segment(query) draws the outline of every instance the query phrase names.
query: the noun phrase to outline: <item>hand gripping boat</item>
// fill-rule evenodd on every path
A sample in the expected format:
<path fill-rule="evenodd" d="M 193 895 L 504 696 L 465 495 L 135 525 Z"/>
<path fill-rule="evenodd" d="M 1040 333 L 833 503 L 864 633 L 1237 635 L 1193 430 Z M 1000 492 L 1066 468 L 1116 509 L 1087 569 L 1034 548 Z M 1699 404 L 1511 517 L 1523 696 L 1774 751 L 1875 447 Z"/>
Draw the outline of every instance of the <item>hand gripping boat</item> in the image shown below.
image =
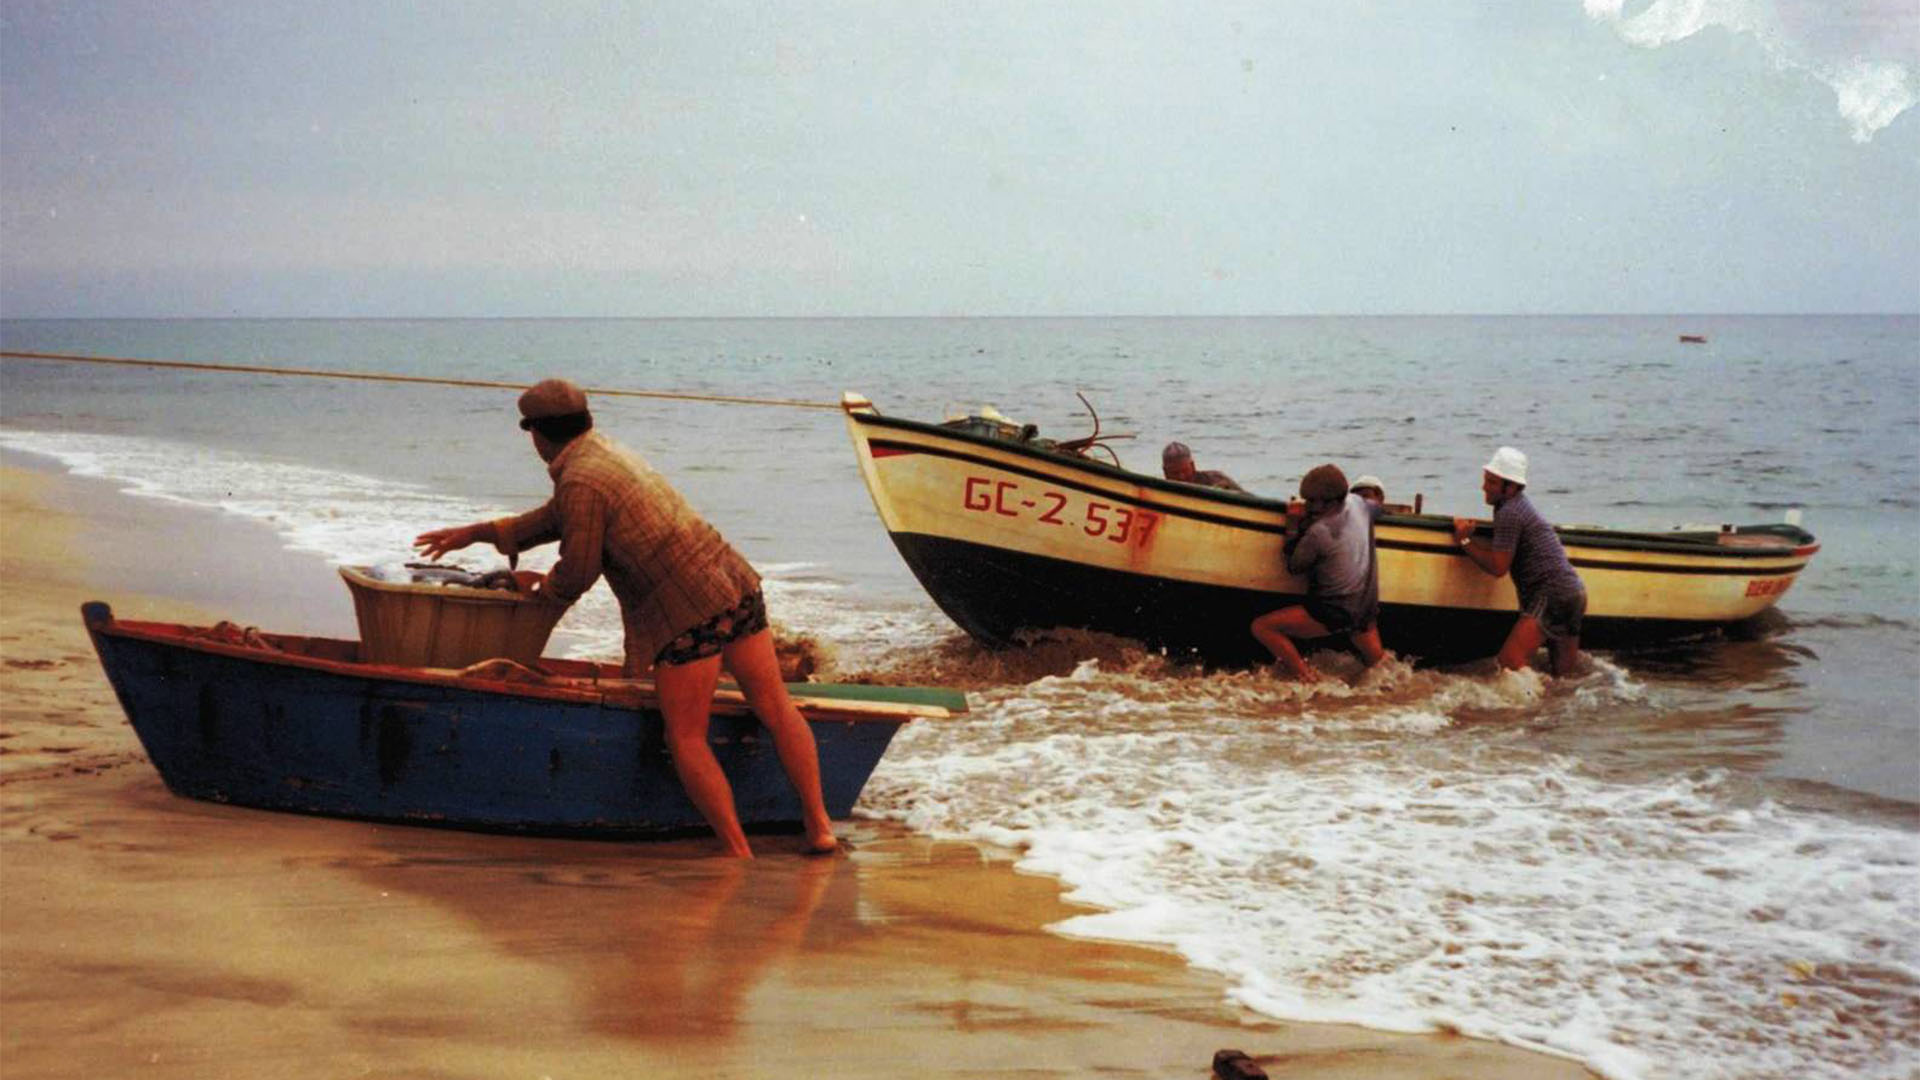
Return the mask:
<path fill-rule="evenodd" d="M 907 564 L 938 606 L 966 632 L 989 646 L 1013 643 L 1025 632 L 1067 627 L 1108 632 L 1218 663 L 1245 663 L 1263 655 L 1247 629 L 1255 615 L 1304 599 L 1306 584 L 1283 568 L 1284 502 L 1136 474 L 1033 439 L 1031 431 L 981 421 L 940 425 L 882 416 L 867 398 L 849 392 L 842 405 L 863 477 L 884 525 Z M 1776 604 L 1819 548 L 1815 538 L 1795 525 L 1777 524 L 1657 533 L 1569 527 L 1557 530 L 1589 594 L 1582 644 L 1609 647 L 1703 634 L 1750 619 Z M 1510 579 L 1493 579 L 1476 568 L 1453 541 L 1450 516 L 1397 512 L 1377 525 L 1382 639 L 1390 649 L 1432 661 L 1493 656 L 1512 626 L 1518 603 Z"/>
<path fill-rule="evenodd" d="M 707 825 L 682 790 L 667 751 L 650 681 L 621 679 L 619 667 L 541 658 L 535 668 L 500 659 L 458 669 L 364 662 L 360 642 L 263 633 L 222 624 L 212 628 L 117 620 L 104 602 L 83 605 L 82 616 L 112 686 L 145 750 L 171 791 L 188 797 L 266 809 L 481 830 L 617 838 L 704 832 Z M 964 694 L 943 689 L 789 684 L 817 742 L 825 801 L 830 817 L 845 818 L 901 723 L 966 711 Z M 798 830 L 802 814 L 772 745 L 738 691 L 723 685 L 716 697 L 709 740 L 733 788 L 741 821 L 749 830 Z"/>

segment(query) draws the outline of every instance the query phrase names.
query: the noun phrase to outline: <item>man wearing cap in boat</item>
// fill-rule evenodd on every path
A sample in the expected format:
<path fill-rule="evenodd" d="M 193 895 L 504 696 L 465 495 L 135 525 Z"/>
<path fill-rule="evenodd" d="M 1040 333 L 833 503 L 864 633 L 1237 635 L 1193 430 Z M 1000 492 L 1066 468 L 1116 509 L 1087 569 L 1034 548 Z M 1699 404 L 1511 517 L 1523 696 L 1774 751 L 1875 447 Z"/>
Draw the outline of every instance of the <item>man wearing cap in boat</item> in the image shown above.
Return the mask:
<path fill-rule="evenodd" d="M 1225 473 L 1214 470 L 1198 470 L 1195 465 L 1190 448 L 1183 443 L 1176 441 L 1167 444 L 1163 451 L 1163 475 L 1171 480 L 1239 492 L 1244 490 Z"/>
<path fill-rule="evenodd" d="M 1454 538 L 1470 561 L 1482 571 L 1497 578 L 1511 573 L 1521 612 L 1497 657 L 1502 668 L 1524 668 L 1543 641 L 1549 645 L 1553 674 L 1566 675 L 1573 671 L 1579 659 L 1579 636 L 1587 602 L 1586 591 L 1552 526 L 1538 513 L 1524 493 L 1528 472 L 1527 456 L 1513 447 L 1500 447 L 1483 469 L 1484 500 L 1495 509 L 1490 540 L 1475 539 L 1478 523 L 1472 519 L 1454 518 Z"/>
<path fill-rule="evenodd" d="M 1370 474 L 1366 474 L 1353 481 L 1349 490 L 1351 494 L 1357 495 L 1376 506 L 1384 506 L 1384 491 L 1383 482 L 1378 478 Z"/>
<path fill-rule="evenodd" d="M 706 740 L 711 703 L 722 666 L 734 677 L 759 720 L 771 734 L 779 758 L 800 799 L 809 846 L 818 853 L 838 846 L 823 801 L 817 751 L 810 729 L 788 695 L 777 661 L 757 572 L 655 470 L 594 428 L 585 393 L 569 380 L 547 379 L 526 390 L 519 399 L 520 422 L 554 480 L 554 496 L 545 505 L 513 517 L 426 532 L 414 542 L 429 559 L 481 542 L 490 542 L 511 560 L 526 548 L 558 540 L 561 555 L 535 594 L 571 605 L 604 574 L 620 606 L 625 633 L 626 673 L 630 679 L 652 670 L 673 764 L 690 797 L 733 856 L 752 857 L 726 780 Z"/>
<path fill-rule="evenodd" d="M 1344 635 L 1370 668 L 1385 655 L 1377 629 L 1378 575 L 1373 529 L 1382 507 L 1350 492 L 1344 473 L 1331 463 L 1311 469 L 1302 480 L 1300 492 L 1306 502 L 1290 504 L 1283 552 L 1288 571 L 1307 580 L 1306 604 L 1284 607 L 1256 618 L 1251 625 L 1252 635 L 1269 649 L 1288 674 L 1301 680 L 1317 677 L 1294 642 Z"/>

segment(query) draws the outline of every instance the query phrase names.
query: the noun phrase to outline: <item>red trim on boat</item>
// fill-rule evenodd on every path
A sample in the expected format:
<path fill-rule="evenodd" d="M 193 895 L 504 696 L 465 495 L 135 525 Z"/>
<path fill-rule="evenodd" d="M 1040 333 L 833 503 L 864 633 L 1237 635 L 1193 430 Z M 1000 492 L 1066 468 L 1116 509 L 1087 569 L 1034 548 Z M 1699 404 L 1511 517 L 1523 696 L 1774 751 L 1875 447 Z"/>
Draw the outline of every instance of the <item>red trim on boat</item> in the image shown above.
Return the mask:
<path fill-rule="evenodd" d="M 577 675 L 559 675 L 572 683 L 509 681 L 462 674 L 456 671 L 347 661 L 275 648 L 266 649 L 199 636 L 206 628 L 168 623 L 115 619 L 102 624 L 89 624 L 89 632 L 141 640 L 248 661 L 318 671 L 356 678 L 386 680 L 621 709 L 658 708 L 652 681 L 616 679 L 614 686 L 599 683 L 599 673 L 618 669 L 587 662 L 543 658 L 540 663 L 565 671 L 579 671 Z M 812 721 L 902 723 L 908 718 L 836 710 L 830 702 L 815 700 L 802 706 L 803 716 Z M 358 647 L 358 643 L 264 632 L 261 636 L 270 643 L 324 642 L 334 646 Z M 715 714 L 726 715 L 751 713 L 747 703 L 716 699 L 711 706 Z"/>

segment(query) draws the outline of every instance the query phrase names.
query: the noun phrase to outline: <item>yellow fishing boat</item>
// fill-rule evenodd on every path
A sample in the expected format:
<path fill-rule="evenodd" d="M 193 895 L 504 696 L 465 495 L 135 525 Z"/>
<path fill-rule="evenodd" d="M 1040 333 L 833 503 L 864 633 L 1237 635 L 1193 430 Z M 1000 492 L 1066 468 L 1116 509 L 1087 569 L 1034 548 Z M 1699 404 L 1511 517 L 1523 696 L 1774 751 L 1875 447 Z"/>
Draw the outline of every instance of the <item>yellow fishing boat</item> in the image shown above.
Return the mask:
<path fill-rule="evenodd" d="M 1132 472 L 1084 455 L 1086 440 L 1058 444 L 1038 439 L 1032 429 L 977 416 L 938 425 L 882 415 L 866 397 L 848 392 L 841 403 L 863 478 L 897 550 L 936 603 L 966 632 L 990 646 L 1013 643 L 1029 632 L 1068 627 L 1113 633 L 1216 662 L 1241 663 L 1263 655 L 1247 630 L 1254 616 L 1305 596 L 1305 582 L 1287 573 L 1282 556 L 1284 501 L 1192 485 Z M 1705 634 L 1755 618 L 1784 596 L 1820 546 L 1813 535 L 1791 523 L 1652 532 L 1569 526 L 1557 531 L 1590 597 L 1582 642 L 1605 647 Z M 1382 638 L 1395 652 L 1435 660 L 1493 655 L 1512 625 L 1518 602 L 1510 579 L 1493 579 L 1474 567 L 1452 539 L 1450 517 L 1409 512 L 1388 514 L 1377 524 Z"/>

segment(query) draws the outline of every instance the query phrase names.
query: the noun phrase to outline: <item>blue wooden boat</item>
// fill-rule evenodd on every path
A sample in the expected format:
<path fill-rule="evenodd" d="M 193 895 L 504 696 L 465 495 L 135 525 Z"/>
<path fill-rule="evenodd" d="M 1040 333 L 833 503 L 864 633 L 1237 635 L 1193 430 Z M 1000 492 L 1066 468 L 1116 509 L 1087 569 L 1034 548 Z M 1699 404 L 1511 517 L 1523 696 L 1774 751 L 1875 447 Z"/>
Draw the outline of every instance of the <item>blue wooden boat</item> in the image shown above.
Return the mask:
<path fill-rule="evenodd" d="M 103 668 L 142 745 L 170 790 L 186 797 L 273 810 L 480 830 L 613 838 L 673 835 L 707 831 L 673 772 L 650 682 L 622 679 L 616 666 L 547 658 L 532 669 L 500 661 L 460 670 L 363 663 L 358 642 L 212 627 L 117 620 L 106 603 L 90 602 L 81 611 Z M 818 744 L 825 803 L 832 818 L 845 818 L 901 723 L 966 711 L 964 694 L 944 689 L 789 684 Z M 736 689 L 723 686 L 716 697 L 709 742 L 733 786 L 741 822 L 753 831 L 797 831 L 801 810 L 771 743 Z"/>

